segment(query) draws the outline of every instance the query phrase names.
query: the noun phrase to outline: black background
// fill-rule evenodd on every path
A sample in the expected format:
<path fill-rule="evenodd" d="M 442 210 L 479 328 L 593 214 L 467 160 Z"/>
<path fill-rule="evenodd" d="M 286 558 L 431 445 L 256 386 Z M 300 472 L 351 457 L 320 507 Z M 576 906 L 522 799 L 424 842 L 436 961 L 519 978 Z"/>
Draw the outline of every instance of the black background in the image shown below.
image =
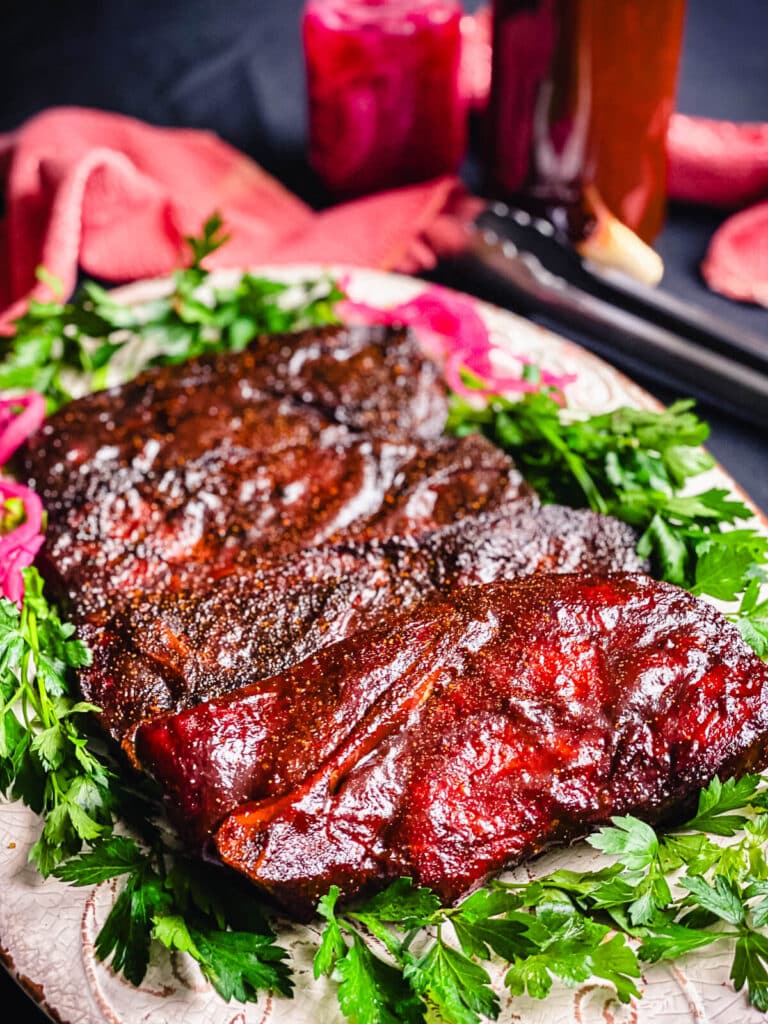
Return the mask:
<path fill-rule="evenodd" d="M 308 171 L 304 160 L 305 120 L 303 71 L 298 29 L 301 0 L 160 0 L 150 3 L 97 0 L 61 0 L 55 4 L 7 0 L 0 8 L 0 131 L 13 129 L 32 113 L 54 104 L 83 104 L 126 113 L 160 124 L 210 128 L 252 155 L 307 200 L 318 206 L 326 199 Z M 689 0 L 677 108 L 687 113 L 737 120 L 768 120 L 768 4 L 763 0 L 741 0 L 730 5 L 719 0 Z M 664 287 L 732 321 L 764 334 L 768 346 L 768 310 L 736 304 L 706 291 L 696 270 L 712 232 L 724 216 L 718 212 L 677 206 L 673 208 L 657 245 L 667 265 Z M 701 409 L 713 426 L 710 449 L 762 507 L 768 511 L 768 439 L 762 434 L 710 409 Z M 14 1024 L 36 1024 L 44 1018 L 0 971 L 0 1020 Z M 689 392 L 682 379 L 668 391 L 652 384 L 650 389 L 664 399 Z"/>

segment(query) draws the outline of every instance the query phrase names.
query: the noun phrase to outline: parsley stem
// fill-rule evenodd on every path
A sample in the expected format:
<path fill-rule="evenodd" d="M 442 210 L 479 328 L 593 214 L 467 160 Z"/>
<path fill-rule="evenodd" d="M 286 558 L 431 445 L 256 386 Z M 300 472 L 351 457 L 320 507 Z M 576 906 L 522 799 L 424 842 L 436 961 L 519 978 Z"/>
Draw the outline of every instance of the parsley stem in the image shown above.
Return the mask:
<path fill-rule="evenodd" d="M 418 927 L 414 927 L 409 930 L 400 944 L 402 952 L 406 952 L 415 938 L 420 934 L 422 929 Z"/>
<path fill-rule="evenodd" d="M 63 792 L 59 784 L 57 773 L 51 773 L 48 777 L 54 794 L 54 798 L 53 802 L 55 806 L 60 801 L 63 795 Z"/>
<path fill-rule="evenodd" d="M 36 678 L 39 701 L 38 713 L 45 727 L 50 728 L 54 723 L 49 699 L 47 694 L 42 676 L 38 673 Z"/>
<path fill-rule="evenodd" d="M 39 653 L 39 640 L 37 628 L 37 622 L 36 615 L 32 612 L 30 612 L 27 617 L 25 624 L 25 631 L 27 635 L 30 647 L 35 653 Z"/>
<path fill-rule="evenodd" d="M 4 704 L 0 705 L 0 718 L 4 717 L 9 710 L 21 700 L 24 689 L 24 683 L 22 683 L 14 692 L 11 696 Z"/>
<path fill-rule="evenodd" d="M 36 711 L 33 698 L 34 691 L 30 682 L 29 663 L 32 652 L 28 649 L 21 658 L 19 663 L 21 684 L 20 690 L 21 704 L 21 709 L 26 731 L 32 733 L 32 727 L 29 715 L 29 704 L 31 703 L 34 711 Z"/>
<path fill-rule="evenodd" d="M 589 505 L 592 510 L 606 515 L 609 510 L 608 505 L 598 489 L 594 481 L 586 468 L 584 461 L 570 449 L 563 439 L 550 429 L 546 424 L 542 423 L 539 428 L 542 436 L 564 459 L 585 496 Z"/>

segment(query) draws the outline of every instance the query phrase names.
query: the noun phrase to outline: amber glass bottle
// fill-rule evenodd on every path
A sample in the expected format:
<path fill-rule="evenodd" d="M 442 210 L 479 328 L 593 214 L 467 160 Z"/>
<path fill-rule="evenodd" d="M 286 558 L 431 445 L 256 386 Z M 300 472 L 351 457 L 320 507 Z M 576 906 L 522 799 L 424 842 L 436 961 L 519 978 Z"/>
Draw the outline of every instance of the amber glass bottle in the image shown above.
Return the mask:
<path fill-rule="evenodd" d="M 604 202 L 613 214 L 648 241 L 658 233 L 664 218 L 666 178 L 665 136 L 674 101 L 686 0 L 494 0 L 494 55 L 490 116 L 489 187 L 493 193 L 554 214 L 568 222 L 573 236 L 584 230 L 590 214 L 590 196 Z"/>

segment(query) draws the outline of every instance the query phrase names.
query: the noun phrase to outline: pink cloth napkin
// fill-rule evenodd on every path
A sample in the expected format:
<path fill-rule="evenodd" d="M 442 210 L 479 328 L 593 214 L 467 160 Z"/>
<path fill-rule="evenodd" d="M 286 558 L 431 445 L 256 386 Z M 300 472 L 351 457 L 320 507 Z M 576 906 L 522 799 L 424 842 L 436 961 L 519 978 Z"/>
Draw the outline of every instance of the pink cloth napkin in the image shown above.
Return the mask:
<path fill-rule="evenodd" d="M 242 267 L 271 262 L 335 262 L 412 271 L 435 263 L 434 245 L 450 246 L 456 227 L 455 216 L 469 200 L 456 178 L 445 178 L 388 192 L 316 213 L 245 156 L 209 132 L 155 127 L 124 116 L 83 108 L 55 108 L 37 115 L 12 134 L 0 136 L 0 180 L 5 186 L 6 216 L 0 223 L 0 326 L 21 313 L 29 297 L 51 298 L 49 286 L 36 280 L 35 269 L 41 265 L 62 281 L 67 294 L 74 288 L 78 269 L 108 281 L 124 281 L 166 274 L 187 257 L 184 236 L 198 233 L 206 216 L 219 209 L 232 236 L 229 243 L 210 257 L 210 267 Z"/>

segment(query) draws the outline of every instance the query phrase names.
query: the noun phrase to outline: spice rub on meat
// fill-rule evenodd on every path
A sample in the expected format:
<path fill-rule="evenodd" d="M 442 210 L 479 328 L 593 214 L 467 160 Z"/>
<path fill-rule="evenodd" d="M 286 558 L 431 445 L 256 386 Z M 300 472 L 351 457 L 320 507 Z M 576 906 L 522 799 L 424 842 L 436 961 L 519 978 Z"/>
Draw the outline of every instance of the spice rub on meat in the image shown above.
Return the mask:
<path fill-rule="evenodd" d="M 411 607 L 428 595 L 448 593 L 456 587 L 514 577 L 529 572 L 578 570 L 604 572 L 614 568 L 639 567 L 640 561 L 634 553 L 632 531 L 622 523 L 586 512 L 522 501 L 493 513 L 468 517 L 423 536 L 312 548 L 281 561 L 267 561 L 233 572 L 209 589 L 162 596 L 114 619 L 92 644 L 98 655 L 81 679 L 85 694 L 104 710 L 103 721 L 117 736 L 130 734 L 137 721 L 163 710 L 177 711 L 283 671 L 311 653 Z M 190 776 L 203 777 L 194 767 L 197 751 L 173 786 L 169 805 L 185 809 Z M 131 681 L 138 695 L 127 705 L 113 699 L 114 689 Z M 197 721 L 194 713 L 180 725 L 172 720 L 167 729 L 182 730 L 176 737 L 176 748 L 183 748 L 189 724 Z M 184 809 L 179 817 L 189 828 L 201 826 Z M 149 767 L 160 768 L 154 758 Z"/>
<path fill-rule="evenodd" d="M 325 540 L 334 533 L 399 506 L 405 519 L 443 515 L 449 522 L 467 492 L 476 506 L 528 490 L 511 462 L 489 445 L 463 445 L 441 438 L 448 406 L 436 367 L 422 355 L 410 335 L 403 330 L 339 328 L 259 339 L 242 353 L 203 357 L 182 365 L 152 369 L 129 384 L 74 401 L 51 418 L 21 453 L 20 471 L 43 498 L 50 520 L 42 562 L 74 608 L 112 605 L 155 584 L 171 585 L 174 567 L 197 565 L 201 571 L 224 571 L 246 549 L 282 553 Z"/>
<path fill-rule="evenodd" d="M 445 438 L 446 395 L 438 373 L 405 330 L 337 328 L 257 340 L 244 351 L 148 371 L 131 384 L 75 401 L 55 415 L 21 453 L 18 467 L 49 508 L 49 526 L 41 565 L 93 652 L 93 664 L 81 673 L 82 694 L 99 706 L 102 724 L 135 761 L 159 778 L 180 829 L 192 844 L 212 842 L 223 860 L 262 886 L 291 911 L 305 916 L 332 883 L 349 896 L 407 874 L 452 899 L 491 872 L 629 811 L 653 820 L 674 810 L 715 774 L 762 766 L 768 725 L 768 671 L 719 613 L 684 592 L 641 575 L 633 531 L 610 517 L 540 504 L 509 458 L 481 437 Z"/>
<path fill-rule="evenodd" d="M 95 653 L 94 666 L 82 675 L 82 692 L 101 707 L 103 724 L 116 738 L 129 737 L 139 721 L 166 711 L 182 709 L 278 672 L 331 642 L 371 624 L 378 615 L 407 609 L 422 594 L 464 583 L 534 571 L 634 569 L 640 567 L 630 530 L 610 519 L 568 510 L 542 509 L 509 457 L 480 436 L 457 438 L 443 436 L 448 401 L 438 372 L 406 330 L 338 327 L 258 339 L 241 353 L 202 357 L 182 365 L 153 368 L 126 385 L 75 400 L 52 417 L 21 453 L 20 470 L 45 500 L 50 519 L 41 563 Z"/>
<path fill-rule="evenodd" d="M 639 575 L 541 575 L 458 589 L 380 627 L 326 649 L 242 698 L 257 725 L 248 735 L 235 718 L 228 751 L 243 750 L 253 765 L 255 747 L 263 756 L 256 802 L 242 805 L 224 820 L 214 839 L 222 859 L 261 886 L 294 914 L 309 916 L 318 897 L 335 884 L 347 898 L 407 875 L 451 901 L 493 872 L 534 855 L 551 844 L 582 836 L 616 815 L 634 814 L 652 822 L 679 812 L 711 777 L 760 768 L 765 764 L 768 733 L 768 669 L 716 609 L 676 587 Z M 279 743 L 262 725 L 272 719 L 280 725 Z M 310 714 L 293 713 L 306 700 Z"/>

